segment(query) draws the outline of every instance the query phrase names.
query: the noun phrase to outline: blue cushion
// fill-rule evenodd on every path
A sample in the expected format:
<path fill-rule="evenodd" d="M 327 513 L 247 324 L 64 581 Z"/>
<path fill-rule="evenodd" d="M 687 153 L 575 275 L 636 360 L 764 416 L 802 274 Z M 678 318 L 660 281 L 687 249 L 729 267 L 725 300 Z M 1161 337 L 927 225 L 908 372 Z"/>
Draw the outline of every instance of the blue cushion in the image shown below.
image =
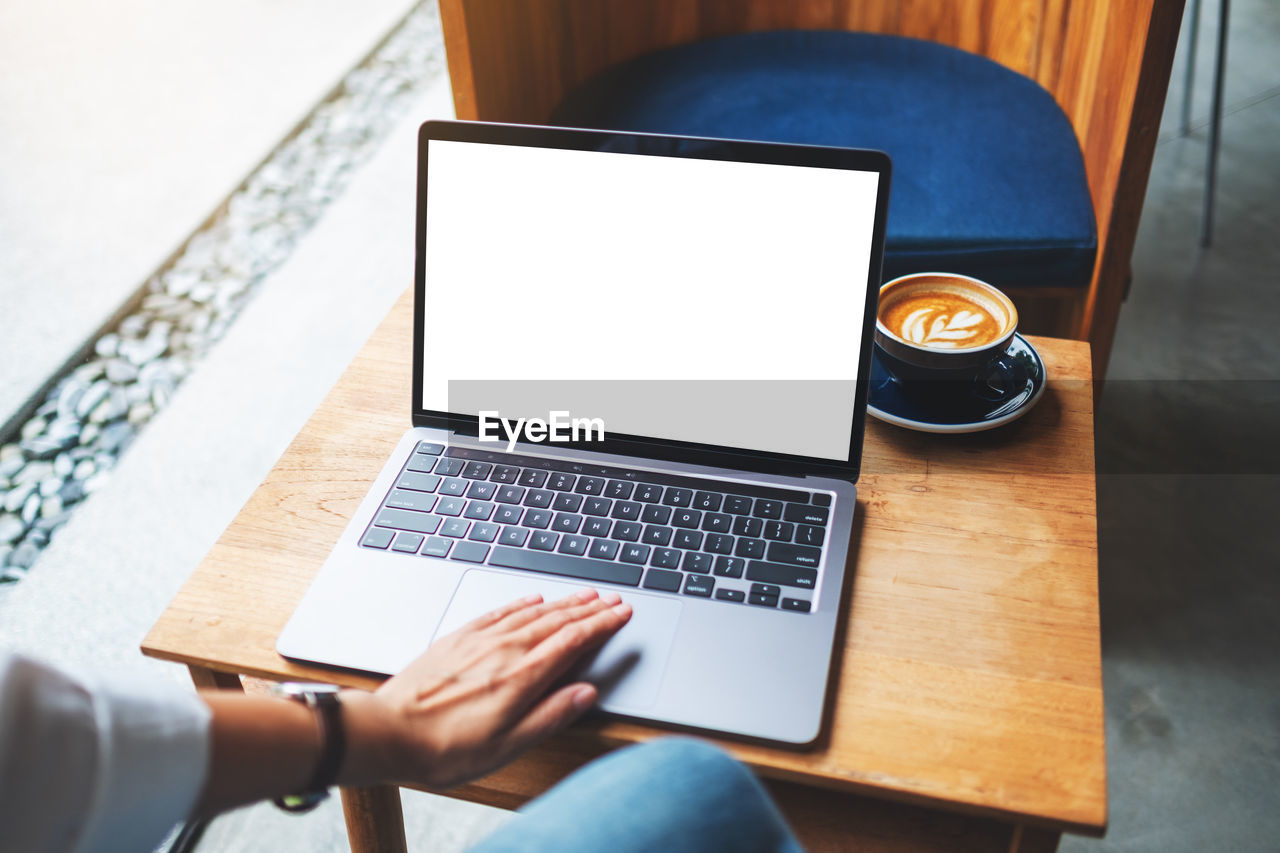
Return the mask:
<path fill-rule="evenodd" d="M 983 57 L 931 42 L 893 36 L 829 31 L 780 31 L 733 36 L 671 48 L 607 69 L 569 94 L 550 119 L 559 125 L 869 148 L 887 151 L 894 162 L 885 265 L 885 279 L 909 272 L 935 270 L 966 273 L 1003 287 L 1088 286 L 1096 249 L 1095 223 L 1081 153 L 1071 125 L 1050 94 L 1033 81 Z"/>

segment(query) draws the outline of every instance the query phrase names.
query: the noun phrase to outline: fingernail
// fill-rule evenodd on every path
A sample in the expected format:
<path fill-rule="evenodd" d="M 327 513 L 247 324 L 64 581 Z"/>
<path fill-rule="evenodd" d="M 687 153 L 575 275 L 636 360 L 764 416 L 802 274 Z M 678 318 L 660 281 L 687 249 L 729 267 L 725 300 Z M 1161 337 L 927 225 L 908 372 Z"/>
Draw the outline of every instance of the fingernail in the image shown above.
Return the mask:
<path fill-rule="evenodd" d="M 542 600 L 542 596 L 539 594 L 530 594 L 522 598 L 518 603 L 521 605 L 527 605 L 537 603 Z"/>
<path fill-rule="evenodd" d="M 593 589 L 587 589 L 578 592 L 575 597 L 578 601 L 585 602 L 592 600 L 597 596 L 597 592 Z"/>
<path fill-rule="evenodd" d="M 572 698 L 572 703 L 576 709 L 581 710 L 588 708 L 594 704 L 596 696 L 596 691 L 592 686 L 584 684 L 575 691 Z"/>
<path fill-rule="evenodd" d="M 621 615 L 629 616 L 632 611 L 632 606 L 624 602 L 623 602 L 614 606 L 614 610 Z"/>
<path fill-rule="evenodd" d="M 615 592 L 606 592 L 601 597 L 604 602 L 609 605 L 615 605 L 622 600 L 620 595 Z"/>

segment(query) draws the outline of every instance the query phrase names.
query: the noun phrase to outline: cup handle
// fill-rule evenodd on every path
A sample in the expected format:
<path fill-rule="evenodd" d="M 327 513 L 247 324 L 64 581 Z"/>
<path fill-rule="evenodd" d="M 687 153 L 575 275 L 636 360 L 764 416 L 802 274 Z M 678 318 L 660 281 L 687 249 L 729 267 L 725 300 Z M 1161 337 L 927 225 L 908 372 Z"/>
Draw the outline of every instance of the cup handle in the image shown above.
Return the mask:
<path fill-rule="evenodd" d="M 1022 362 L 1008 353 L 1004 353 L 985 366 L 974 381 L 974 392 L 983 399 L 995 403 L 1005 402 L 1015 394 L 1025 389 L 1028 378 L 1027 368 Z"/>

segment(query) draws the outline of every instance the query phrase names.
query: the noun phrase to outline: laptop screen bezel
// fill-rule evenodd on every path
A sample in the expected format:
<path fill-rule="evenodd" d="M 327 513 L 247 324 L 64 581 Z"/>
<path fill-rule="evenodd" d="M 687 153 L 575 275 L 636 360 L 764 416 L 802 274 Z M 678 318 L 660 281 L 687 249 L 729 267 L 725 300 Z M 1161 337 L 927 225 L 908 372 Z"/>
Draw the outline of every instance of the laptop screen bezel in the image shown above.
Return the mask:
<path fill-rule="evenodd" d="M 878 174 L 871 254 L 868 269 L 848 461 L 728 447 L 670 439 L 611 433 L 603 441 L 520 444 L 520 449 L 565 447 L 718 467 L 786 474 L 828 476 L 857 481 L 865 429 L 872 341 L 883 260 L 891 168 L 889 156 L 880 151 L 666 135 L 473 122 L 431 120 L 419 128 L 415 245 L 414 322 L 412 418 L 414 426 L 446 429 L 469 435 L 478 435 L 478 416 L 425 409 L 423 405 L 425 272 L 426 224 L 430 141 L 446 141 L 590 151 L 620 151 L 637 156 L 663 156 L 854 170 Z M 793 412 L 781 411 L 776 419 L 779 430 L 799 420 Z"/>

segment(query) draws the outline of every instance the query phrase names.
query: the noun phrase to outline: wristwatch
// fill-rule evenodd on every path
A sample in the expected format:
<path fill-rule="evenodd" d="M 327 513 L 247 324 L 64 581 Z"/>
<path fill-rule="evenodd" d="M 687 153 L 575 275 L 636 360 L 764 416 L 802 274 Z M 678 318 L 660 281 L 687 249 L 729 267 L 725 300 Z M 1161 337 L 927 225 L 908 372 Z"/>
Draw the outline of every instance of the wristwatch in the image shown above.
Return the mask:
<path fill-rule="evenodd" d="M 273 685 L 270 692 L 274 695 L 304 704 L 315 711 L 322 734 L 321 752 L 309 782 L 301 793 L 276 798 L 274 802 L 279 808 L 292 813 L 309 812 L 329 797 L 329 788 L 337 778 L 345 752 L 345 731 L 343 725 L 339 695 L 340 688 L 332 684 L 287 682 Z"/>

